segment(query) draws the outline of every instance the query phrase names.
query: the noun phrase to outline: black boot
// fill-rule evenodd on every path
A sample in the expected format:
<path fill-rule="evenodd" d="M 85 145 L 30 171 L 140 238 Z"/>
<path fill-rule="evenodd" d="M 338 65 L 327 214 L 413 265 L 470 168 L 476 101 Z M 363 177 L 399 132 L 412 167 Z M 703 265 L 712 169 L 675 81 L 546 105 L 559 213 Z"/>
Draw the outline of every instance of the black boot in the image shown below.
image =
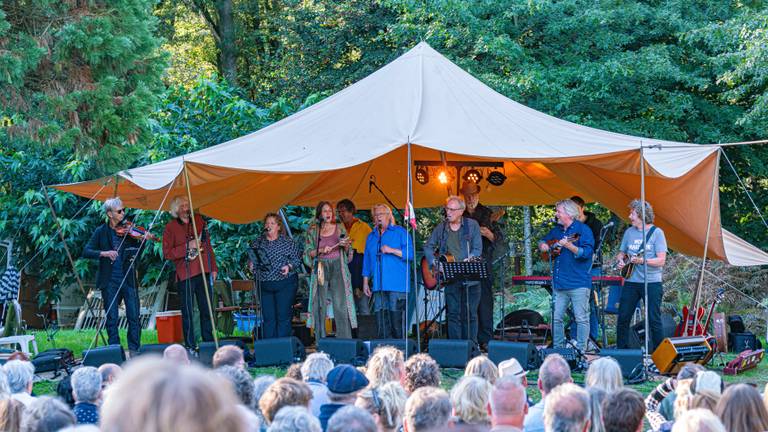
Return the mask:
<path fill-rule="evenodd" d="M 399 339 L 403 339 L 403 311 L 399 310 L 394 311 L 388 311 L 390 319 L 393 338 Z"/>
<path fill-rule="evenodd" d="M 386 339 L 391 338 L 391 326 L 388 311 L 384 310 L 379 310 L 375 312 L 377 324 L 378 334 L 378 339 Z"/>

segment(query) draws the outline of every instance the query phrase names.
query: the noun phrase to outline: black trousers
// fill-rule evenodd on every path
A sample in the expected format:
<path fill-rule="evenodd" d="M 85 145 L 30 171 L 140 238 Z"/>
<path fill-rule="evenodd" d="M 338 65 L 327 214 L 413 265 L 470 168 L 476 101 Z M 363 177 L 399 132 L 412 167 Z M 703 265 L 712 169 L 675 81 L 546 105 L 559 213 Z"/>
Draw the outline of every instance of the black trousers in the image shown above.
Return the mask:
<path fill-rule="evenodd" d="M 261 282 L 264 325 L 263 330 L 264 339 L 291 336 L 292 332 L 291 319 L 292 321 L 292 306 L 295 299 L 298 283 L 298 278 L 295 273 L 286 279 L 275 281 L 263 281 Z"/>
<path fill-rule="evenodd" d="M 109 344 L 120 345 L 120 341 L 118 325 L 119 317 L 118 309 L 121 301 L 125 301 L 125 306 L 126 318 L 128 323 L 127 340 L 128 349 L 131 351 L 138 351 L 140 346 L 140 330 L 141 332 L 139 317 L 140 311 L 138 293 L 137 289 L 125 282 L 118 291 L 119 282 L 111 281 L 106 288 L 101 289 L 103 304 L 105 309 L 106 321 L 105 325 L 107 331 Z"/>
<path fill-rule="evenodd" d="M 617 349 L 629 348 L 630 336 L 630 325 L 632 317 L 639 300 L 644 299 L 644 283 L 625 282 L 621 294 L 619 305 L 619 313 L 617 321 Z M 662 282 L 655 282 L 653 283 L 648 283 L 648 319 L 649 329 L 651 336 L 649 347 L 651 353 L 653 353 L 663 339 L 663 334 L 661 318 L 661 305 L 663 294 Z"/>
<path fill-rule="evenodd" d="M 194 308 L 194 299 L 196 298 L 199 313 L 202 341 L 213 341 L 212 324 L 205 292 L 202 275 L 198 275 L 188 279 L 177 283 L 178 290 L 180 295 L 182 316 L 182 322 L 185 345 L 189 348 L 193 348 L 197 346 L 196 336 L 194 330 L 191 319 Z M 209 285 L 209 299 L 213 302 L 212 286 Z"/>
<path fill-rule="evenodd" d="M 478 323 L 478 315 L 477 313 L 481 295 L 481 291 L 480 284 L 476 282 L 471 282 L 467 284 L 460 282 L 454 282 L 446 286 L 444 291 L 445 295 L 446 315 L 448 326 L 448 337 L 451 339 L 469 339 L 477 343 Z"/>
<path fill-rule="evenodd" d="M 493 310 L 494 304 L 493 281 L 493 277 L 490 271 L 490 265 L 488 265 L 489 278 L 481 281 L 480 300 L 477 313 L 478 319 L 478 332 L 477 339 L 480 344 L 486 344 L 493 339 Z"/>

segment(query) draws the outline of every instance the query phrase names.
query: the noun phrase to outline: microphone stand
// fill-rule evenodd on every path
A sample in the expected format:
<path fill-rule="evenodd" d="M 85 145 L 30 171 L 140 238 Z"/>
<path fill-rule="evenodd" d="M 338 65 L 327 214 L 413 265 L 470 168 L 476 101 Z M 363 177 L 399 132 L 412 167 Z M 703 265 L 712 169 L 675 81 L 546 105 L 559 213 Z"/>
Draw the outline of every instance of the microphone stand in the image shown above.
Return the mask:
<path fill-rule="evenodd" d="M 396 212 L 401 220 L 405 219 L 403 214 L 393 202 L 389 198 L 384 192 L 376 183 L 372 175 L 369 181 L 369 185 L 375 188 L 382 196 L 388 203 L 395 213 Z"/>
<path fill-rule="evenodd" d="M 597 304 L 598 314 L 602 335 L 602 347 L 607 349 L 608 343 L 605 324 L 605 308 L 603 291 L 604 287 L 603 279 L 601 277 L 598 282 L 599 306 Z M 598 260 L 600 268 L 600 276 L 602 276 L 602 273 L 603 258 L 602 253 L 604 240 L 609 229 L 603 226 L 600 232 L 599 246 L 598 251 L 599 255 Z"/>
<path fill-rule="evenodd" d="M 379 316 L 381 320 L 377 322 L 379 331 L 379 338 L 386 338 L 391 335 L 391 327 L 389 320 L 388 309 L 384 307 L 383 289 L 382 260 L 382 254 L 381 250 L 383 234 L 380 229 L 380 225 L 377 223 L 375 228 L 378 232 L 376 257 L 377 263 L 377 279 L 373 285 L 374 293 L 373 291 L 374 296 L 378 295 L 380 302 L 381 310 L 379 310 Z M 375 307 L 375 297 L 374 299 L 374 309 Z"/>
<path fill-rule="evenodd" d="M 317 230 L 315 242 L 316 240 L 315 255 L 313 261 L 312 272 L 312 276 L 314 276 L 316 284 L 318 283 L 318 272 L 320 263 L 319 258 L 319 244 L 323 221 L 322 216 L 318 216 L 316 219 Z M 315 321 L 315 334 L 316 342 L 321 337 L 325 337 L 325 322 L 327 314 L 327 310 L 325 316 L 321 317 L 320 328 L 319 326 L 320 331 L 318 333 L 318 323 Z M 314 294 L 316 298 L 318 296 L 317 287 Z M 310 302 L 314 302 L 315 299 L 309 299 Z M 320 307 L 320 299 L 318 302 L 318 307 Z M 321 299 L 321 301 L 326 301 L 325 299 Z"/>

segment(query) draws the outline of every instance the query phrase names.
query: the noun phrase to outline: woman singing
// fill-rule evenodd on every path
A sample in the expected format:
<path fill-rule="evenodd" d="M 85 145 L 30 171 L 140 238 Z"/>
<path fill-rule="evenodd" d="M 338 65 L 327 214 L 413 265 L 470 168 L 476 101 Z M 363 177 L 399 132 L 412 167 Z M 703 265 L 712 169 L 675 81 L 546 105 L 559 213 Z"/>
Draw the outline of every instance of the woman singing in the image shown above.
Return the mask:
<path fill-rule="evenodd" d="M 649 348 L 651 354 L 663 339 L 661 316 L 661 304 L 663 295 L 662 280 L 662 275 L 667 253 L 667 245 L 664 232 L 653 224 L 654 218 L 653 207 L 645 201 L 645 232 L 643 232 L 642 205 L 640 200 L 633 200 L 629 205 L 630 210 L 629 217 L 631 225 L 624 233 L 617 259 L 617 267 L 621 269 L 630 263 L 634 264 L 634 268 L 631 274 L 627 278 L 622 289 L 619 306 L 619 315 L 617 321 L 617 348 L 629 348 L 629 327 L 633 313 L 639 300 L 644 298 L 644 282 L 647 277 L 648 297 L 648 321 L 651 337 Z"/>
<path fill-rule="evenodd" d="M 329 202 L 322 201 L 317 205 L 315 215 L 317 221 L 308 228 L 305 239 L 304 262 L 313 270 L 310 282 L 310 297 L 308 327 L 314 327 L 316 339 L 325 337 L 325 319 L 327 315 L 327 300 L 330 296 L 333 307 L 333 313 L 336 324 L 336 338 L 351 338 L 351 329 L 357 327 L 357 323 L 350 274 L 347 264 L 351 258 L 350 240 L 343 225 L 336 223 L 333 208 Z"/>
<path fill-rule="evenodd" d="M 264 323 L 263 332 L 265 338 L 287 337 L 291 335 L 291 307 L 295 298 L 298 282 L 297 272 L 301 264 L 300 252 L 294 241 L 286 235 L 277 213 L 268 213 L 264 219 L 264 234 L 255 239 L 251 246 L 254 250 L 257 260 L 254 271 L 258 271 L 259 278 L 261 282 L 261 294 Z"/>

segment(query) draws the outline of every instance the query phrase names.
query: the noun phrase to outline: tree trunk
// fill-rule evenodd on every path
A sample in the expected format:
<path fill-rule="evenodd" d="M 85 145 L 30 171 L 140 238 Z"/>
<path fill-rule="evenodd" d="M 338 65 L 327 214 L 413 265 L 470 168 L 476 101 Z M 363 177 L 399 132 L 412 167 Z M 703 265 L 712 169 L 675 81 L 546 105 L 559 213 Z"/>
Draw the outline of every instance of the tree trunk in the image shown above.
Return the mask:
<path fill-rule="evenodd" d="M 237 49 L 235 41 L 235 27 L 232 4 L 232 0 L 216 0 L 215 5 L 218 17 L 218 24 L 219 36 L 218 40 L 219 56 L 219 70 L 223 77 L 233 86 L 237 86 Z"/>
<path fill-rule="evenodd" d="M 523 206 L 524 231 L 524 235 L 525 267 L 525 271 L 527 275 L 532 275 L 533 273 L 532 239 L 531 238 L 532 233 L 531 218 L 531 210 L 530 206 Z"/>

